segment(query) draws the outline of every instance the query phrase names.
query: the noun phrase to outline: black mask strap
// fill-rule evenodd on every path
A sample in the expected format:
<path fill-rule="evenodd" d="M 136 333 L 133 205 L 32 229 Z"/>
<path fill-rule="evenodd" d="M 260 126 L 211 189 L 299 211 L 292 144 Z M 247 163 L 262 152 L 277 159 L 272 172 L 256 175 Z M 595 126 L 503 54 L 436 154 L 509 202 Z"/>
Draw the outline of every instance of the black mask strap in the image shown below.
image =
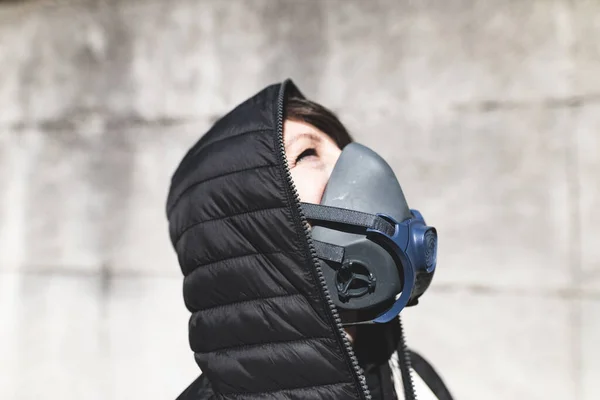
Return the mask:
<path fill-rule="evenodd" d="M 318 258 L 340 264 L 342 264 L 344 259 L 345 253 L 345 249 L 344 247 L 316 240 L 313 239 L 313 244 Z"/>
<path fill-rule="evenodd" d="M 380 231 L 390 236 L 395 233 L 395 226 L 389 222 L 377 215 L 341 208 L 310 203 L 301 203 L 303 212 L 308 220 L 317 221 L 330 222 L 340 224 L 347 225 Z"/>

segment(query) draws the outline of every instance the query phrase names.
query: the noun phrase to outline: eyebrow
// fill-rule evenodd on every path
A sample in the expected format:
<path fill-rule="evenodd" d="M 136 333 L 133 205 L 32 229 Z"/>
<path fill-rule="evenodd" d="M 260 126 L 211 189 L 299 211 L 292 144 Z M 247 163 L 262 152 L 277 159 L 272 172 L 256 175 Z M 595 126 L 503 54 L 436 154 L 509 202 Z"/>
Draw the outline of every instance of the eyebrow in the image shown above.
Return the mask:
<path fill-rule="evenodd" d="M 308 138 L 313 140 L 319 143 L 323 140 L 321 137 L 315 133 L 311 132 L 302 132 L 296 135 L 295 135 L 287 141 L 286 146 L 286 147 L 290 146 L 297 141 L 303 138 Z"/>

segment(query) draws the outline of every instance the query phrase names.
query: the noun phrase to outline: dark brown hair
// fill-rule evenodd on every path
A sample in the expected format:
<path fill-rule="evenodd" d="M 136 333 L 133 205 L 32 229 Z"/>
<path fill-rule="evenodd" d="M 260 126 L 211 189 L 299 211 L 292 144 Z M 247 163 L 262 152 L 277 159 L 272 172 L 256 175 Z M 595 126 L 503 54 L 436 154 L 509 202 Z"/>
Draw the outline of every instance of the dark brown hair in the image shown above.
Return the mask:
<path fill-rule="evenodd" d="M 291 97 L 287 100 L 286 107 L 286 118 L 307 123 L 315 127 L 332 138 L 341 150 L 353 140 L 348 131 L 338 118 L 333 112 L 319 104 L 303 98 L 295 97 Z"/>

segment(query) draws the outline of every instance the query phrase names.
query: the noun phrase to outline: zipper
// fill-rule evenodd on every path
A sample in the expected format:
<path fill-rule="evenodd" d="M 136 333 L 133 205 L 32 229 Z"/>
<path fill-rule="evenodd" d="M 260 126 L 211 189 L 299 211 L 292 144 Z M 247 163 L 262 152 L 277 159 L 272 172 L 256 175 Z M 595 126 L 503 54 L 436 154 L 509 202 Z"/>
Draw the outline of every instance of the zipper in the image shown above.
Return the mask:
<path fill-rule="evenodd" d="M 412 374 L 412 364 L 409 351 L 407 346 L 406 341 L 405 335 L 401 318 L 398 318 L 398 322 L 400 327 L 400 348 L 401 354 L 399 354 L 400 367 L 402 375 L 403 383 L 405 394 L 405 400 L 416 400 L 416 394 Z"/>
<path fill-rule="evenodd" d="M 355 354 L 351 344 L 345 334 L 341 320 L 329 293 L 323 273 L 314 246 L 308 223 L 300 204 L 300 198 L 292 178 L 289 166 L 285 152 L 285 147 L 283 135 L 284 113 L 284 107 L 286 88 L 288 84 L 288 79 L 281 84 L 278 96 L 277 111 L 277 131 L 280 153 L 283 163 L 285 176 L 287 180 L 288 186 L 291 190 L 300 220 L 295 222 L 303 228 L 304 234 L 309 246 L 314 269 L 315 269 L 323 297 L 327 304 L 330 318 L 334 323 L 336 328 L 335 332 L 338 340 L 343 346 L 345 350 L 345 354 L 350 362 L 354 373 L 353 377 L 361 390 L 360 394 L 362 399 L 367 400 L 371 400 L 372 398 L 366 382 L 366 378 Z"/>

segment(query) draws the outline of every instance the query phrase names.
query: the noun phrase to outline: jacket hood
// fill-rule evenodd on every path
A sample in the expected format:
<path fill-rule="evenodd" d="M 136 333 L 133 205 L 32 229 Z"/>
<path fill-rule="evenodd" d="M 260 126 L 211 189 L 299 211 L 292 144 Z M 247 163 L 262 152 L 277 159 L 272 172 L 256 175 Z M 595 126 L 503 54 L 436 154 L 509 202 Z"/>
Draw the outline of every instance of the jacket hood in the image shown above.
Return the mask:
<path fill-rule="evenodd" d="M 327 292 L 314 252 L 285 158 L 283 140 L 284 102 L 290 94 L 303 96 L 291 80 L 269 86 L 241 104 L 221 119 L 190 149 L 173 175 L 167 203 L 170 236 L 184 277 L 183 293 L 186 306 L 192 313 L 189 324 L 189 341 L 199 367 L 208 378 L 220 399 L 368 399 L 368 392 L 350 345 L 343 335 L 340 321 Z"/>

